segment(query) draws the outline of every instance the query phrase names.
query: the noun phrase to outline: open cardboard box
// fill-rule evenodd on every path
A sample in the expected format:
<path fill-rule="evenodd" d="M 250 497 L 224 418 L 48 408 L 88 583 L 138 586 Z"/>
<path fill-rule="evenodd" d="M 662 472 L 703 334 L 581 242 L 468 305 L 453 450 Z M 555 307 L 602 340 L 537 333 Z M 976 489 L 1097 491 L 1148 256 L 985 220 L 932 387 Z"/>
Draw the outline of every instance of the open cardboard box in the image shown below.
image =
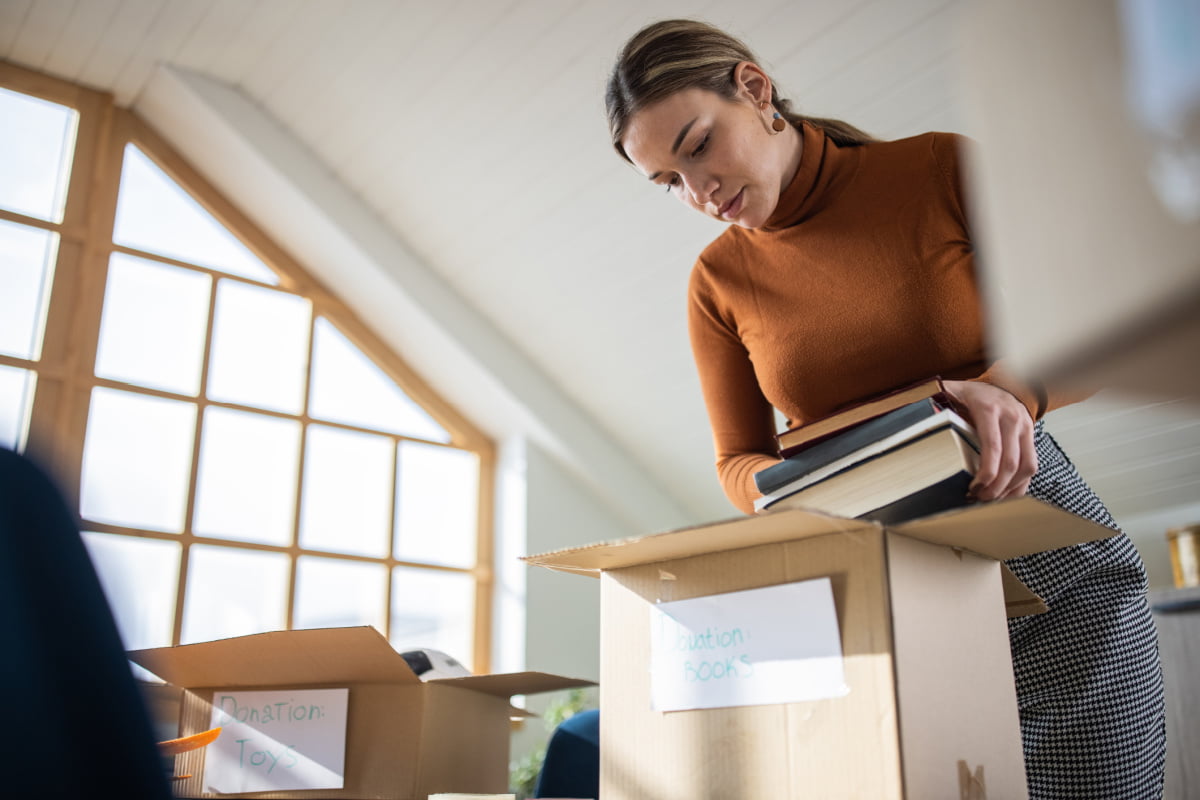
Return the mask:
<path fill-rule="evenodd" d="M 129 652 L 129 659 L 182 690 L 179 718 L 180 736 L 211 728 L 213 698 L 223 691 L 347 688 L 348 692 L 343 789 L 295 790 L 221 794 L 209 789 L 204 780 L 205 749 L 179 755 L 175 773 L 194 776 L 175 785 L 177 794 L 187 797 L 336 798 L 382 798 L 386 800 L 422 800 L 437 792 L 501 793 L 508 790 L 510 717 L 526 713 L 510 705 L 510 697 L 595 684 L 590 681 L 536 672 L 484 675 L 421 681 L 381 634 L 371 626 L 270 632 L 202 643 Z"/>
<path fill-rule="evenodd" d="M 1115 532 L 1029 497 L 961 509 L 893 526 L 799 510 L 779 512 L 527 557 L 530 564 L 601 577 L 601 796 L 606 800 L 693 800 L 697 798 L 855 798 L 925 800 L 932 798 L 1027 798 L 1027 791 L 1006 617 L 1046 610 L 1043 602 L 1001 565 L 1000 560 L 1111 536 Z M 843 696 L 803 702 L 659 712 L 651 704 L 651 607 L 657 603 L 797 582 L 826 576 L 831 580 L 848 692 Z"/>

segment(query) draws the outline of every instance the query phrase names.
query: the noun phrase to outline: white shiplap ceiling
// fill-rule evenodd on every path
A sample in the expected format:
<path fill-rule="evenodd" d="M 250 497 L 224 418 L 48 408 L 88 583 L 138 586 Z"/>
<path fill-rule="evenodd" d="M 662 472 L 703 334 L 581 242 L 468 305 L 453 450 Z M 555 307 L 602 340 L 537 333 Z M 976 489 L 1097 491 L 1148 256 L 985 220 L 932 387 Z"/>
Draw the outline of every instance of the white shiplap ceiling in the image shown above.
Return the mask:
<path fill-rule="evenodd" d="M 441 3 L 370 0 L 0 0 L 0 59 L 112 92 L 120 105 L 136 107 L 162 64 L 232 86 L 307 148 L 313 158 L 558 389 L 599 434 L 628 454 L 694 522 L 730 514 L 713 474 L 711 444 L 686 336 L 682 295 L 693 257 L 721 228 L 651 190 L 610 152 L 601 94 L 611 61 L 623 41 L 646 21 L 671 16 L 702 17 L 747 39 L 803 112 L 846 119 L 886 139 L 938 128 L 972 134 L 958 98 L 955 33 L 967 3 L 950 0 L 744 0 L 736 4 L 699 0 L 445 0 Z M 1051 416 L 1051 425 L 1118 516 L 1200 501 L 1200 413 L 1194 403 L 1158 403 L 1103 396 Z M 393 342 L 401 354 L 421 345 L 401 337 Z"/>

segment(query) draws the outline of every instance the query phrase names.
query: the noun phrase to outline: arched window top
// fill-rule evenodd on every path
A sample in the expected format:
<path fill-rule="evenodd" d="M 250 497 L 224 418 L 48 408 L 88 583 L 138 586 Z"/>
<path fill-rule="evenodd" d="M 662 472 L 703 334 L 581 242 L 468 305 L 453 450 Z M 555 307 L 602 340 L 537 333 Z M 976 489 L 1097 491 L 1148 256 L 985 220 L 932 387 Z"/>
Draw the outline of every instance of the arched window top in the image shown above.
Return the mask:
<path fill-rule="evenodd" d="M 22 174 L 22 192 L 0 190 L 0 264 L 8 291 L 0 294 L 0 443 L 55 453 L 58 468 L 74 485 L 88 545 L 129 648 L 151 647 L 289 627 L 374 625 L 401 648 L 434 647 L 487 671 L 489 646 L 491 447 L 482 435 L 430 389 L 349 310 L 237 210 L 237 198 L 221 196 L 142 121 L 95 93 L 0 63 L 0 101 L 9 134 L 27 152 L 15 166 L 0 154 L 0 167 Z M 99 113 L 111 114 L 112 125 L 97 124 Z"/>
<path fill-rule="evenodd" d="M 222 272 L 273 285 L 279 283 L 277 274 L 260 260 L 230 231 L 205 210 L 187 191 L 171 178 L 134 143 L 126 143 L 124 151 L 113 238 L 115 244 L 206 267 Z"/>

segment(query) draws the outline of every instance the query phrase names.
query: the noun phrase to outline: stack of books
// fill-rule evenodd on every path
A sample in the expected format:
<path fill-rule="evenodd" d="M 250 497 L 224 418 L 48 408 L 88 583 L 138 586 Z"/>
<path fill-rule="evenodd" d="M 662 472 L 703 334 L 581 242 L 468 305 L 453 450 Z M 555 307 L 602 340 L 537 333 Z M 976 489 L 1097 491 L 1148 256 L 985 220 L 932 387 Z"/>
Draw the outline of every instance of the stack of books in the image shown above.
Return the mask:
<path fill-rule="evenodd" d="M 761 497 L 755 503 L 756 511 L 802 508 L 848 517 L 874 519 L 886 523 L 895 523 L 969 504 L 968 488 L 978 467 L 979 442 L 973 429 L 955 407 L 940 379 L 935 378 L 848 408 L 837 413 L 781 433 L 778 438 L 784 460 L 754 475 Z"/>

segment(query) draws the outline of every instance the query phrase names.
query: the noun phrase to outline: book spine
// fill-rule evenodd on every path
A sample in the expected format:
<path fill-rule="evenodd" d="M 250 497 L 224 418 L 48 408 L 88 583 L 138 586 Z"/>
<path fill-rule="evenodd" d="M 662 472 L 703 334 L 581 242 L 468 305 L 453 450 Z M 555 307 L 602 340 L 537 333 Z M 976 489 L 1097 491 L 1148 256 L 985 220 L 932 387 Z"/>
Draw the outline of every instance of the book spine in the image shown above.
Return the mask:
<path fill-rule="evenodd" d="M 941 376 L 925 381 L 914 383 L 883 395 L 844 407 L 826 417 L 787 430 L 777 435 L 776 439 L 782 451 L 806 446 L 812 442 L 825 439 L 841 430 L 840 425 L 831 431 L 809 439 L 808 429 L 837 418 L 852 415 L 859 416 L 859 422 L 870 419 L 913 401 L 927 397 L 944 397 L 948 399 Z M 895 401 L 901 395 L 908 395 L 908 401 Z"/>
<path fill-rule="evenodd" d="M 800 453 L 822 442 L 840 435 L 846 431 L 891 413 L 912 403 L 927 401 L 936 403 L 939 408 L 953 408 L 962 413 L 947 394 L 939 392 L 925 397 L 915 399 L 905 405 L 882 410 L 868 416 L 858 421 L 835 429 L 826 433 L 797 441 L 791 444 L 786 444 L 784 438 L 787 434 L 781 434 L 777 437 L 780 450 L 781 457 L 787 458 Z M 802 427 L 793 431 L 803 431 Z"/>

